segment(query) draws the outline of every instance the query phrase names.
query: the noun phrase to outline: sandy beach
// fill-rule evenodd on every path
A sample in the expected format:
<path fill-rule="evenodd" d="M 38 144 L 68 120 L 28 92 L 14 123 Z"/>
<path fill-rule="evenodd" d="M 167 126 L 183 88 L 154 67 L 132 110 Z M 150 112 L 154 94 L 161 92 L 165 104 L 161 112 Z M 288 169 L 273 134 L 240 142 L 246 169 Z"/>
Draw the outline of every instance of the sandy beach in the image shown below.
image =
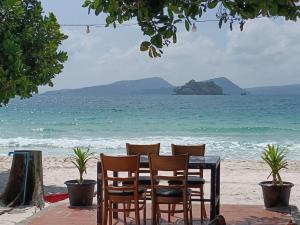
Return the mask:
<path fill-rule="evenodd" d="M 225 204 L 240 204 L 263 205 L 262 194 L 260 186 L 258 184 L 260 181 L 265 180 L 268 175 L 269 170 L 262 162 L 256 161 L 227 160 L 221 162 L 221 202 Z M 66 162 L 64 157 L 50 157 L 46 156 L 43 160 L 44 179 L 45 193 L 54 193 L 65 192 L 66 188 L 64 182 L 69 179 L 77 178 L 77 172 L 73 165 L 68 159 Z M 282 172 L 282 177 L 287 181 L 293 182 L 295 186 L 292 190 L 290 203 L 294 205 L 300 206 L 300 182 L 299 178 L 300 170 L 300 161 L 291 161 L 289 164 L 289 169 Z M 5 220 L 9 224 L 14 224 L 32 215 L 37 210 L 32 208 L 22 208 L 0 216 L 0 223 Z M 0 157 L 0 193 L 5 186 L 7 179 L 11 163 L 11 157 Z M 96 175 L 96 160 L 91 160 L 88 165 L 88 173 L 85 178 L 95 179 Z M 205 185 L 205 194 L 209 196 L 209 184 L 208 185 Z M 205 173 L 204 176 L 209 183 L 209 173 Z"/>

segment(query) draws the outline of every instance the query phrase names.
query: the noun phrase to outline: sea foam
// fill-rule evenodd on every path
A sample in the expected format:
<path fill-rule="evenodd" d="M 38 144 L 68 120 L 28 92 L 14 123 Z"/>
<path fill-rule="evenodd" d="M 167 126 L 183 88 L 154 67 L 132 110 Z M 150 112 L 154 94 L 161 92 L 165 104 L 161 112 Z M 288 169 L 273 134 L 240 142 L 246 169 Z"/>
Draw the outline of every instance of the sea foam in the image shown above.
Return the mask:
<path fill-rule="evenodd" d="M 261 153 L 268 143 L 279 144 L 275 141 L 270 140 L 265 142 L 250 142 L 234 141 L 230 138 L 218 137 L 193 137 L 171 136 L 147 136 L 149 137 L 129 138 L 122 137 L 104 138 L 79 139 L 69 138 L 58 138 L 54 139 L 48 138 L 37 139 L 20 137 L 4 139 L 0 138 L 0 148 L 1 146 L 0 154 L 5 155 L 10 151 L 14 149 L 37 149 L 42 150 L 45 155 L 63 155 L 72 154 L 71 150 L 75 147 L 89 148 L 93 151 L 98 153 L 102 152 L 104 153 L 117 155 L 120 154 L 125 154 L 125 143 L 146 144 L 157 143 L 161 143 L 161 154 L 170 154 L 171 150 L 170 146 L 172 143 L 179 144 L 190 145 L 204 143 L 206 144 L 206 154 L 211 155 L 219 155 L 224 159 L 259 159 Z M 284 143 L 279 143 L 283 146 L 288 146 L 289 150 L 288 158 L 300 160 L 300 152 L 296 150 L 300 149 L 300 143 L 295 143 L 288 142 Z"/>

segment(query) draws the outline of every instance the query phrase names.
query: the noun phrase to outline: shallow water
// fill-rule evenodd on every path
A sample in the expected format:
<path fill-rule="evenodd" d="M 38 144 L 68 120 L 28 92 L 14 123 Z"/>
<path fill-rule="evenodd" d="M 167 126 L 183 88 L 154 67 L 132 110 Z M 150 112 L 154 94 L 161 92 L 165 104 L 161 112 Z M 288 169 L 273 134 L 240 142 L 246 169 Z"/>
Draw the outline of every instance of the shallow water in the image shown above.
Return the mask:
<path fill-rule="evenodd" d="M 59 154 L 70 154 L 74 146 L 88 147 L 97 152 L 104 152 L 112 154 L 124 153 L 125 142 L 140 143 L 161 143 L 163 152 L 169 152 L 171 143 L 189 144 L 202 143 L 207 143 L 207 154 L 217 154 L 229 159 L 259 159 L 260 153 L 268 143 L 277 143 L 289 147 L 289 158 L 300 160 L 300 96 L 164 96 L 133 96 L 87 97 L 56 95 L 40 95 L 28 100 L 15 100 L 6 107 L 0 108 L 0 154 L 5 154 L 14 149 L 41 149 L 48 155 Z"/>

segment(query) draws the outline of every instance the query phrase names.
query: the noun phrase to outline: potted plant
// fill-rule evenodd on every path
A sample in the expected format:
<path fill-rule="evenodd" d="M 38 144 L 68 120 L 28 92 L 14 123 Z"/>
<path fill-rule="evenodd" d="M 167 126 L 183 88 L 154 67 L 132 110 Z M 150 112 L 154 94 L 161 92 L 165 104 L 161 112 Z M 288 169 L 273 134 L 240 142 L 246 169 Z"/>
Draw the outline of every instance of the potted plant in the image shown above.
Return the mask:
<path fill-rule="evenodd" d="M 68 190 L 70 203 L 71 206 L 88 206 L 92 205 L 93 201 L 94 193 L 94 189 L 96 182 L 97 181 L 93 180 L 83 179 L 83 174 L 86 173 L 87 168 L 86 167 L 88 161 L 93 158 L 93 153 L 89 153 L 89 149 L 85 150 L 80 148 L 73 148 L 74 154 L 75 155 L 71 157 L 71 162 L 75 165 L 78 170 L 79 174 L 79 179 L 77 180 L 69 180 L 65 182 L 66 185 Z"/>
<path fill-rule="evenodd" d="M 282 181 L 280 174 L 281 169 L 287 169 L 288 164 L 286 160 L 287 148 L 282 148 L 278 146 L 272 145 L 268 145 L 262 155 L 262 160 L 270 167 L 271 171 L 270 175 L 268 177 L 272 177 L 272 181 L 264 181 L 259 183 L 262 188 L 265 207 L 268 208 L 283 206 L 289 206 L 290 193 L 291 189 L 294 185 L 293 183 L 287 182 Z"/>

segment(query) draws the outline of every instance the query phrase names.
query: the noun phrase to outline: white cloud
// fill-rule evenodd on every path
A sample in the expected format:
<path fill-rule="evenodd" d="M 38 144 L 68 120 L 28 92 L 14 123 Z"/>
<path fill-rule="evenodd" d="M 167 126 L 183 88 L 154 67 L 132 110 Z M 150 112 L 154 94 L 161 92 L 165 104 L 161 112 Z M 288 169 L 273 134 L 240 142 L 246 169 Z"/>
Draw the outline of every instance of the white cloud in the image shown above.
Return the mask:
<path fill-rule="evenodd" d="M 139 43 L 147 37 L 140 37 L 140 33 L 137 27 L 122 28 L 118 30 L 92 29 L 91 34 L 87 35 L 84 30 L 67 31 L 69 38 L 62 47 L 69 52 L 69 60 L 66 64 L 64 72 L 55 81 L 55 89 L 95 85 L 126 79 L 136 79 L 153 76 L 160 76 L 174 84 L 181 84 L 191 79 L 201 80 L 219 76 L 226 76 L 243 87 L 286 84 L 291 83 L 300 83 L 300 68 L 298 57 L 300 53 L 300 29 L 299 22 L 292 22 L 276 21 L 268 19 L 258 19 L 247 22 L 242 33 L 237 27 L 231 32 L 226 26 L 219 32 L 203 33 L 200 28 L 197 33 L 179 32 L 178 37 L 178 43 L 167 47 L 162 58 L 152 60 L 146 54 L 139 51 Z M 221 37 L 215 38 L 215 34 Z"/>

